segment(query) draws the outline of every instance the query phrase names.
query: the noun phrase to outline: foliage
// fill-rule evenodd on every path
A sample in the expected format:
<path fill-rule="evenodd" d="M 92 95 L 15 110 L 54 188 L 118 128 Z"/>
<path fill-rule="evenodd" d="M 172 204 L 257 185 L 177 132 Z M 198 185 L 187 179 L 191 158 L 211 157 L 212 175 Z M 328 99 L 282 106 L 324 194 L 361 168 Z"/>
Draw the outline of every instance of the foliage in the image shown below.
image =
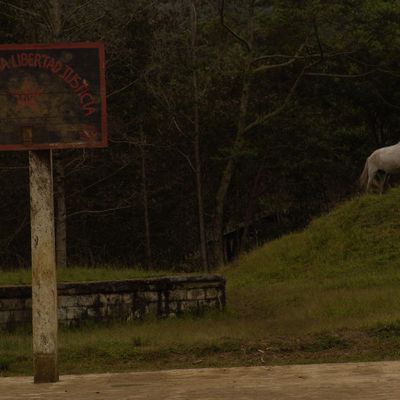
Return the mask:
<path fill-rule="evenodd" d="M 191 61 L 189 3 L 181 0 L 147 1 L 97 0 L 92 2 L 74 0 L 63 4 L 61 41 L 103 40 L 106 45 L 110 146 L 107 150 L 62 152 L 66 173 L 68 252 L 70 265 L 137 265 L 145 262 L 142 161 L 145 156 L 151 245 L 155 267 L 195 271 L 200 270 L 193 147 L 194 136 L 192 70 L 198 73 L 200 142 L 204 202 L 208 241 L 212 251 L 218 191 L 230 160 L 235 159 L 224 202 L 222 228 L 226 232 L 236 232 L 241 235 L 243 226 L 250 225 L 247 233 L 251 246 L 305 225 L 310 219 L 356 192 L 356 181 L 366 157 L 374 148 L 396 142 L 398 138 L 400 93 L 397 55 L 399 40 L 399 10 L 395 1 L 340 1 L 306 0 L 226 1 L 225 20 L 229 27 L 247 41 L 253 33 L 252 68 L 290 63 L 279 68 L 261 70 L 251 76 L 249 102 L 242 119 L 248 125 L 259 117 L 280 107 L 303 68 L 307 67 L 295 91 L 280 113 L 253 128 L 242 137 L 239 147 L 235 141 L 243 89 L 246 48 L 221 25 L 217 2 L 196 0 L 197 26 L 196 66 Z M 27 159 L 25 154 L 1 153 L 0 158 L 0 225 L 0 264 L 12 268 L 29 265 L 29 208 Z M 49 2 L 19 0 L 5 3 L 0 12 L 0 42 L 47 41 L 52 28 Z M 147 141 L 142 144 L 141 131 Z M 294 58 L 303 42 L 302 51 Z"/>

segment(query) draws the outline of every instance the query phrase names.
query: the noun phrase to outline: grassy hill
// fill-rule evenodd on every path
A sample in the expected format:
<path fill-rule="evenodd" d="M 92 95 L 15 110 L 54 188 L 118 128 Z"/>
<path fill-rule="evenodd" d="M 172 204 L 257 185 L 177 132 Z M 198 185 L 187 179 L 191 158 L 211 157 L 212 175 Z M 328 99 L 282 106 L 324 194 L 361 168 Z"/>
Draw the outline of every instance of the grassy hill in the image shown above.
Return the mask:
<path fill-rule="evenodd" d="M 272 242 L 248 254 L 224 270 L 229 284 L 228 299 L 235 313 L 243 317 L 253 315 L 270 320 L 270 328 L 286 330 L 293 328 L 309 330 L 325 328 L 356 327 L 395 320 L 400 317 L 400 189 L 395 189 L 384 195 L 361 196 L 336 207 L 333 211 L 313 221 L 303 232 L 290 234 Z"/>
<path fill-rule="evenodd" d="M 80 329 L 60 330 L 60 373 L 75 373 L 197 367 L 259 365 L 272 364 L 400 359 L 400 188 L 383 195 L 361 196 L 338 206 L 329 213 L 313 221 L 304 231 L 285 236 L 249 253 L 220 271 L 226 276 L 228 310 L 223 314 L 208 314 L 200 318 L 194 316 L 184 318 L 87 326 Z M 31 374 L 31 337 L 29 332 L 16 332 L 9 334 L 0 332 L 0 375 Z M 112 278 L 120 277 L 118 271 L 112 271 Z M 92 271 L 84 277 L 96 279 Z M 103 272 L 104 278 L 109 278 L 110 270 Z"/>

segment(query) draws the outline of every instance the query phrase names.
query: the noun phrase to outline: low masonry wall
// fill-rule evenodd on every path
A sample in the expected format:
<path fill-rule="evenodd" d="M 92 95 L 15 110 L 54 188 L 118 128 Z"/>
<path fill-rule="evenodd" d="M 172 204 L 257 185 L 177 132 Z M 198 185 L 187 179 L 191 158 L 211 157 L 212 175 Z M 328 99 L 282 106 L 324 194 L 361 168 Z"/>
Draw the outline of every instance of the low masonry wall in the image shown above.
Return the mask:
<path fill-rule="evenodd" d="M 58 283 L 58 313 L 60 323 L 67 326 L 78 325 L 83 321 L 88 320 L 100 321 L 141 319 L 147 314 L 152 314 L 160 318 L 172 315 L 178 315 L 188 312 L 201 312 L 206 309 L 213 309 L 222 310 L 225 306 L 225 279 L 217 275 L 207 275 L 203 276 L 185 276 L 130 280 L 74 283 Z M 12 329 L 17 326 L 31 323 L 32 313 L 31 286 L 0 286 L 0 329 Z"/>

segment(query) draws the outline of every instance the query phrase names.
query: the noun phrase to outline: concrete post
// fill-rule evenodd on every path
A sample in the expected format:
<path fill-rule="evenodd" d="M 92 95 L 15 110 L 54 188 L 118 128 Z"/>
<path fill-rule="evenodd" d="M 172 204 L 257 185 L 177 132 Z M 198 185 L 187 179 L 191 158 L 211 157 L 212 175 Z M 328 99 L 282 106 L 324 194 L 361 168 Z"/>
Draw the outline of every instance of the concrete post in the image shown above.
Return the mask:
<path fill-rule="evenodd" d="M 51 150 L 29 151 L 30 189 L 31 213 L 31 238 L 32 260 L 32 306 L 34 382 L 39 383 L 55 382 L 59 380 L 57 356 L 57 292 L 55 251 L 54 218 L 52 163 Z"/>

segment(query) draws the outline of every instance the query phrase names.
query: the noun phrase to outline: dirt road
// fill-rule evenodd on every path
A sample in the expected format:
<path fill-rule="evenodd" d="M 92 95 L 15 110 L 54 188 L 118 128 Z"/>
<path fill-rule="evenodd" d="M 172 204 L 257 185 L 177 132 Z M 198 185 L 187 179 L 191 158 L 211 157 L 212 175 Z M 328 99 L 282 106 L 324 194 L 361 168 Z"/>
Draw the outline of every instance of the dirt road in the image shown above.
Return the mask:
<path fill-rule="evenodd" d="M 30 377 L 0 378 L 0 400 L 36 400 L 40 399 L 53 400 L 128 400 L 135 399 L 158 400 L 180 399 L 195 400 L 201 399 L 224 400 L 260 399 L 267 400 L 305 399 L 344 400 L 395 399 L 400 398 L 400 362 L 378 362 L 372 363 L 329 364 L 215 369 L 178 370 L 155 372 L 62 376 L 59 383 L 34 385 Z"/>

